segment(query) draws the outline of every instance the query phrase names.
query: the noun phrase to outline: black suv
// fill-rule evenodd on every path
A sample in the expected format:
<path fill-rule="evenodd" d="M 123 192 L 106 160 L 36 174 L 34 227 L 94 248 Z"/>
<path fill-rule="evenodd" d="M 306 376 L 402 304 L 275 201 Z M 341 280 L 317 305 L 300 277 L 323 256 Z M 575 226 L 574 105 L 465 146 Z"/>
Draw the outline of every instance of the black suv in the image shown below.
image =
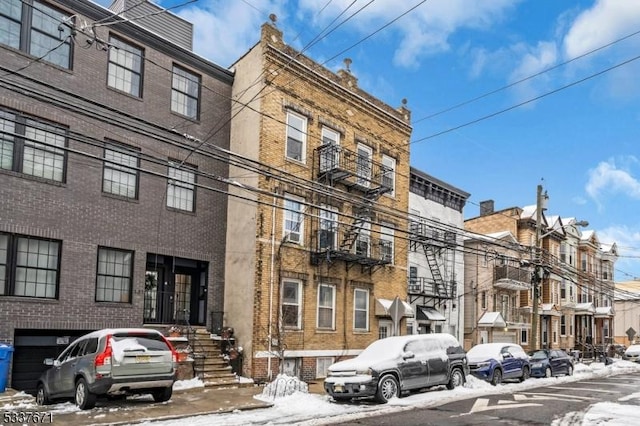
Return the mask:
<path fill-rule="evenodd" d="M 325 391 L 336 400 L 344 400 L 363 397 L 374 397 L 379 403 L 386 403 L 391 397 L 399 397 L 403 391 L 415 390 L 444 384 L 450 389 L 463 385 L 469 372 L 465 352 L 453 335 L 437 333 L 389 337 L 375 341 L 355 358 L 335 363 L 328 368 L 328 376 L 324 382 Z"/>

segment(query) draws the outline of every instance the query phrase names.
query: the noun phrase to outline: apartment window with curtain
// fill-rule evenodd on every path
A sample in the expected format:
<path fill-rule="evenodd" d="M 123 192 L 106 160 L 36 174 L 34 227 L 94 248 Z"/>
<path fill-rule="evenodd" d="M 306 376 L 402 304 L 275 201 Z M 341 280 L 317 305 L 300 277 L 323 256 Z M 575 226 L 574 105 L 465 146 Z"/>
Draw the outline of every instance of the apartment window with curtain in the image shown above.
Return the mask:
<path fill-rule="evenodd" d="M 167 207 L 190 212 L 195 211 L 195 187 L 196 179 L 195 172 L 189 167 L 175 163 L 170 163 L 168 170 L 167 201 Z"/>
<path fill-rule="evenodd" d="M 107 81 L 108 86 L 136 97 L 142 97 L 143 50 L 116 37 L 110 35 L 109 42 L 110 46 L 109 51 Z"/>
<path fill-rule="evenodd" d="M 354 291 L 354 329 L 361 331 L 369 331 L 369 291 L 365 289 L 359 289 L 355 288 Z"/>
<path fill-rule="evenodd" d="M 131 303 L 132 278 L 133 272 L 133 252 L 131 251 L 101 247 L 98 250 L 97 274 L 96 279 L 96 302 L 104 302 Z"/>
<path fill-rule="evenodd" d="M 58 293 L 60 266 L 60 258 L 61 242 L 57 241 L 12 234 L 0 233 L 0 296 L 15 296 L 39 298 L 57 299 Z"/>
<path fill-rule="evenodd" d="M 288 328 L 299 329 L 301 328 L 302 308 L 302 285 L 300 281 L 288 280 L 284 280 L 282 286 L 282 321 L 284 326 Z"/>
<path fill-rule="evenodd" d="M 65 182 L 67 156 L 66 152 L 67 142 L 67 130 L 61 126 L 36 120 L 17 113 L 0 110 L 0 130 L 7 133 L 0 133 L 0 167 L 6 170 L 11 170 L 28 175 L 58 182 Z"/>
<path fill-rule="evenodd" d="M 133 199 L 137 199 L 139 172 L 139 151 L 131 147 L 111 142 L 106 142 L 104 152 L 103 181 L 102 191 L 106 193 Z"/>
<path fill-rule="evenodd" d="M 198 120 L 200 111 L 200 95 L 201 77 L 174 64 L 173 69 L 171 99 L 171 111 L 194 120 Z"/>
<path fill-rule="evenodd" d="M 318 287 L 317 310 L 317 327 L 324 329 L 335 329 L 335 286 L 326 284 L 320 284 Z"/>
<path fill-rule="evenodd" d="M 71 15 L 60 11 L 38 0 L 2 0 L 0 8 L 0 43 L 22 51 L 41 60 L 67 69 L 71 69 L 72 57 L 72 44 L 71 29 L 74 23 Z"/>
<path fill-rule="evenodd" d="M 323 125 L 321 134 L 323 146 L 323 150 L 321 151 L 320 164 L 320 171 L 323 172 L 337 168 L 339 165 L 340 153 L 339 149 L 340 141 L 340 133 Z"/>
<path fill-rule="evenodd" d="M 285 154 L 287 158 L 302 162 L 305 162 L 306 156 L 307 117 L 288 111 L 286 118 L 286 150 Z"/>

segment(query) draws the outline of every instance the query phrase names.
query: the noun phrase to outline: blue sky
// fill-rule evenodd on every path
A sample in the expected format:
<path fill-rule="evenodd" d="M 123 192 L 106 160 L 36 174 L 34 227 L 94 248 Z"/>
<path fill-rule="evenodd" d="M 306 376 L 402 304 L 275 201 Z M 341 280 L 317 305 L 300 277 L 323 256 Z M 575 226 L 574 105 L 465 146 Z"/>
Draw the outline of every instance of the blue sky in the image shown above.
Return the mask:
<path fill-rule="evenodd" d="M 297 0 L 164 0 L 155 2 L 171 10 L 194 24 L 194 51 L 226 68 L 258 41 L 261 24 L 267 21 L 270 13 L 276 13 L 285 41 L 334 71 L 343 67 L 343 59 L 348 57 L 360 87 L 393 106 L 400 106 L 404 97 L 412 113 L 413 129 L 411 153 L 412 165 L 471 194 L 465 210 L 465 218 L 478 216 L 480 201 L 494 199 L 496 209 L 535 204 L 537 184 L 542 184 L 549 195 L 548 214 L 587 220 L 602 243 L 616 242 L 621 256 L 616 265 L 615 277 L 618 282 L 640 276 L 640 89 L 640 33 L 640 2 L 625 0 L 503 0 L 481 1 L 455 0 Z M 107 7 L 112 0 L 98 0 Z M 344 24 L 338 24 L 360 10 Z"/>

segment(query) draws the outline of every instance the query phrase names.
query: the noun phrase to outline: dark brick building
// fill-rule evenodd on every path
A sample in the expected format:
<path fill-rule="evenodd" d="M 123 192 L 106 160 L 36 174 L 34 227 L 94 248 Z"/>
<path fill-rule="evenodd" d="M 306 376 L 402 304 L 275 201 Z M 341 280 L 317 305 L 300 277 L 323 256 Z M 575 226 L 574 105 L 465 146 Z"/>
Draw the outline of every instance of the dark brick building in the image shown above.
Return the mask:
<path fill-rule="evenodd" d="M 119 15 L 88 0 L 2 0 L 9 5 L 0 10 L 0 42 L 0 340 L 15 345 L 10 387 L 31 390 L 47 356 L 55 356 L 76 336 L 98 328 L 172 324 L 186 316 L 191 324 L 207 325 L 213 312 L 223 311 L 227 186 L 218 179 L 228 174 L 228 163 L 222 149 L 228 148 L 232 73 L 191 52 L 192 25 L 148 2 L 117 0 L 112 7 Z"/>

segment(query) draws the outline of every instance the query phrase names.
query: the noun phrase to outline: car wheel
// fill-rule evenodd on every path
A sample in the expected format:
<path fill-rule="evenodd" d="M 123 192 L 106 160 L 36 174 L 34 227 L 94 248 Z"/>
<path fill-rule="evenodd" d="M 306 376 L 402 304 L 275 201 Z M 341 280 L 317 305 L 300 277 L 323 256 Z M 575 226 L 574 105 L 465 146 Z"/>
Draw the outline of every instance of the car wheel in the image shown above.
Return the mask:
<path fill-rule="evenodd" d="M 572 365 L 569 365 L 567 370 L 567 374 L 568 376 L 572 376 L 573 374 L 574 369 Z"/>
<path fill-rule="evenodd" d="M 94 407 L 96 402 L 96 395 L 90 392 L 86 383 L 85 379 L 81 378 L 76 382 L 75 395 L 75 403 L 81 410 L 90 409 Z"/>
<path fill-rule="evenodd" d="M 502 383 L 502 372 L 500 369 L 496 368 L 493 373 L 490 383 L 495 386 Z"/>
<path fill-rule="evenodd" d="M 547 367 L 545 370 L 545 377 L 548 378 L 552 377 L 552 371 L 550 367 Z"/>
<path fill-rule="evenodd" d="M 153 391 L 152 394 L 153 398 L 155 402 L 165 402 L 169 400 L 171 398 L 172 394 L 172 387 L 170 386 L 168 387 Z"/>
<path fill-rule="evenodd" d="M 39 383 L 37 388 L 36 399 L 36 403 L 40 406 L 48 405 L 52 402 L 51 401 L 45 388 L 43 384 Z"/>
<path fill-rule="evenodd" d="M 388 374 L 382 377 L 379 382 L 375 397 L 376 401 L 382 403 L 387 403 L 391 398 L 395 397 L 399 397 L 400 391 L 398 382 L 394 376 Z"/>
<path fill-rule="evenodd" d="M 449 381 L 447 384 L 447 389 L 451 389 L 450 390 L 463 385 L 465 381 L 464 375 L 462 371 L 458 368 L 454 368 L 451 373 L 451 376 Z"/>
<path fill-rule="evenodd" d="M 526 380 L 530 377 L 530 372 L 529 367 L 524 366 L 523 371 L 521 378 L 520 376 L 520 382 L 524 382 Z"/>

